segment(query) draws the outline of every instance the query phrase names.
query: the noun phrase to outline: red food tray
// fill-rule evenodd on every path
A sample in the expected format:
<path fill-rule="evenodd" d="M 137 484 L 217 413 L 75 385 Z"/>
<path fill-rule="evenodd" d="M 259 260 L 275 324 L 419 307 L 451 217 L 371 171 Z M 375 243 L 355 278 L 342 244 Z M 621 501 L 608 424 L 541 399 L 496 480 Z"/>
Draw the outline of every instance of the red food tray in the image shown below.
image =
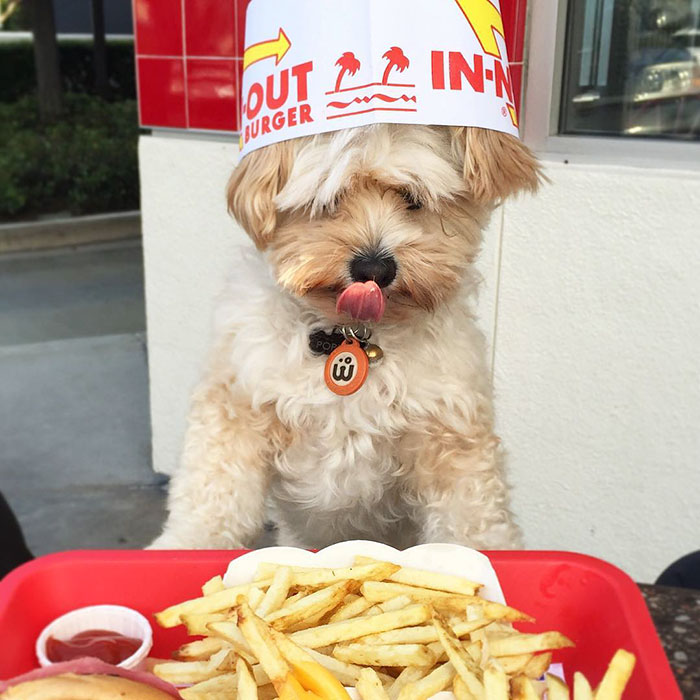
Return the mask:
<path fill-rule="evenodd" d="M 523 631 L 559 630 L 576 642 L 576 648 L 561 650 L 553 660 L 563 663 L 569 684 L 574 670 L 581 670 L 593 684 L 597 684 L 615 650 L 621 646 L 637 655 L 637 663 L 625 696 L 626 700 L 674 700 L 682 698 L 639 589 L 626 574 L 609 564 L 589 556 L 558 552 L 489 552 L 489 556 L 498 575 L 508 603 L 534 616 L 537 623 L 521 625 Z M 229 561 L 244 552 L 238 551 L 76 551 L 45 556 L 22 566 L 0 582 L 0 638 L 3 644 L 0 659 L 0 678 L 6 679 L 35 668 L 34 643 L 42 628 L 54 618 L 77 607 L 103 603 L 122 604 L 136 609 L 151 619 L 152 614 L 172 604 L 200 595 L 200 586 L 211 576 L 223 573 Z M 187 638 L 183 628 L 163 630 L 154 623 L 154 656 L 166 657 Z"/>

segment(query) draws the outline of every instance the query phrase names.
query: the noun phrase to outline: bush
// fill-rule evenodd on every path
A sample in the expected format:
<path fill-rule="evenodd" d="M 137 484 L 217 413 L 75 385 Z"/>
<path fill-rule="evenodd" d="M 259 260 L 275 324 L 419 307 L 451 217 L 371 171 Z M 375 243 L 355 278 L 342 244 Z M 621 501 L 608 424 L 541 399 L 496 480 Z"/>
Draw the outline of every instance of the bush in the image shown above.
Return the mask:
<path fill-rule="evenodd" d="M 135 101 L 106 102 L 96 97 L 70 93 L 65 95 L 66 113 L 58 123 L 44 124 L 39 121 L 35 96 L 26 96 L 10 104 L 0 104 L 0 191 L 0 220 L 26 218 L 37 214 L 68 210 L 73 214 L 78 214 L 135 209 L 139 208 L 139 190 L 137 156 L 138 121 Z"/>
<path fill-rule="evenodd" d="M 36 86 L 33 46 L 31 41 L 0 42 L 0 102 L 9 102 L 35 92 Z M 68 92 L 94 94 L 94 74 L 92 41 L 71 40 L 59 40 L 59 58 L 64 90 Z M 114 99 L 136 99 L 134 52 L 133 40 L 107 40 L 107 66 L 109 83 Z"/>

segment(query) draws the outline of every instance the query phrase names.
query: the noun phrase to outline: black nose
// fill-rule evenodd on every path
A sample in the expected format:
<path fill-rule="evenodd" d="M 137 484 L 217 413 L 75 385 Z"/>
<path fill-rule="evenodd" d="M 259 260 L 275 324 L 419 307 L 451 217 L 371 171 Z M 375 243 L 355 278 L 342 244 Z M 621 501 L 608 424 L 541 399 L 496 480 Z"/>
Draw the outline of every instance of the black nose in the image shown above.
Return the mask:
<path fill-rule="evenodd" d="M 350 274 L 354 282 L 363 282 L 373 280 L 381 287 L 387 287 L 396 277 L 397 268 L 395 260 L 391 255 L 385 254 L 359 254 L 354 257 L 350 264 Z"/>

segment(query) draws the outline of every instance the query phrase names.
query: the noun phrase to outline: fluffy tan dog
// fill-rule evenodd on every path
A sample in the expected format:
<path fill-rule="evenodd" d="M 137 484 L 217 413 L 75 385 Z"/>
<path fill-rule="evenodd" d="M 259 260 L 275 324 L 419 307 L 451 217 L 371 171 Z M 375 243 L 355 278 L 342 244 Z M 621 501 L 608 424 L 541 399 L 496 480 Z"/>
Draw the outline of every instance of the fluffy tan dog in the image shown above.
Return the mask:
<path fill-rule="evenodd" d="M 182 465 L 172 480 L 166 529 L 152 546 L 167 548 L 243 547 L 252 545 L 262 530 L 267 505 L 279 526 L 279 543 L 317 548 L 348 538 L 373 538 L 402 548 L 418 542 L 449 541 L 481 548 L 517 548 L 521 538 L 509 511 L 498 440 L 493 431 L 492 401 L 483 340 L 469 307 L 478 278 L 471 265 L 479 251 L 482 232 L 496 203 L 521 190 L 535 191 L 540 175 L 534 156 L 515 137 L 483 129 L 382 124 L 280 142 L 248 154 L 236 168 L 229 185 L 229 207 L 261 252 L 240 263 L 218 309 L 212 353 L 203 380 L 194 393 Z M 336 396 L 324 383 L 325 356 L 313 353 L 309 339 L 318 331 L 330 332 L 349 318 L 336 310 L 339 295 L 353 283 L 371 280 L 381 289 L 381 305 L 371 305 L 364 319 L 372 319 L 372 342 L 383 348 L 383 362 L 370 368 L 366 383 L 352 396 Z"/>

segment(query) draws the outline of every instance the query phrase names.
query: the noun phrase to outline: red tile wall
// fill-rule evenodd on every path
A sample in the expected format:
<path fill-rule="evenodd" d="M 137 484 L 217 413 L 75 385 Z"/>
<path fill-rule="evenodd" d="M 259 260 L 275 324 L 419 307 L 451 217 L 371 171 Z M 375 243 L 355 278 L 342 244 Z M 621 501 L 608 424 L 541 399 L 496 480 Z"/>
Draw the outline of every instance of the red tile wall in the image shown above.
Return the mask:
<path fill-rule="evenodd" d="M 245 13 L 249 0 L 133 0 L 140 122 L 142 126 L 230 132 L 238 131 L 240 123 L 240 94 L 244 40 Z M 526 10 L 526 0 L 500 0 L 515 92 L 516 104 L 520 104 Z"/>

